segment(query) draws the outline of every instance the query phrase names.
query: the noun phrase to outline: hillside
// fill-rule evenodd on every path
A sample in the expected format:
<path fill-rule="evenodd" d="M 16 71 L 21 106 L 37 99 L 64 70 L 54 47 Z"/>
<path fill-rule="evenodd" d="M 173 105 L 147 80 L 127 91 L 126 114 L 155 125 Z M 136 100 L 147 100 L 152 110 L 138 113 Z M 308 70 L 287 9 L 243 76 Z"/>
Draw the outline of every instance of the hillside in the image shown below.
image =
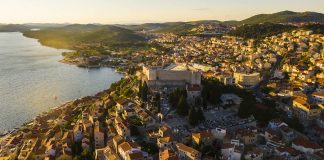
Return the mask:
<path fill-rule="evenodd" d="M 273 23 L 290 23 L 309 22 L 315 22 L 324 23 L 324 14 L 320 13 L 312 12 L 299 12 L 285 11 L 281 11 L 283 12 L 279 12 L 271 14 L 262 14 L 256 15 L 241 21 L 237 22 L 239 24 L 255 24 L 268 22 Z"/>
<path fill-rule="evenodd" d="M 118 25 L 116 26 L 135 31 L 141 31 L 143 30 L 152 32 L 157 33 L 173 33 L 182 35 L 187 34 L 195 34 L 195 33 L 191 31 L 193 29 L 203 24 L 217 24 L 221 23 L 220 21 L 212 20 L 199 20 L 201 21 L 182 22 L 176 22 L 156 23 L 148 23 L 136 25 Z"/>
<path fill-rule="evenodd" d="M 237 28 L 236 29 L 229 32 L 228 35 L 241 37 L 246 39 L 250 39 L 252 38 L 258 40 L 262 39 L 266 37 L 271 36 L 288 31 L 290 31 L 297 28 L 298 27 L 287 25 L 278 24 L 268 23 L 264 23 L 262 24 L 258 24 L 244 25 Z"/>
<path fill-rule="evenodd" d="M 82 44 L 102 44 L 113 47 L 116 46 L 127 46 L 133 44 L 144 42 L 144 38 L 140 37 L 130 30 L 114 26 L 108 25 L 96 25 L 90 24 L 86 25 L 74 24 L 75 25 L 70 25 L 62 27 L 55 28 L 51 28 L 37 31 L 30 31 L 24 32 L 24 36 L 38 39 L 44 45 L 59 48 L 63 48 L 72 49 L 76 46 Z"/>
<path fill-rule="evenodd" d="M 30 27 L 25 25 L 15 24 L 0 24 L 0 32 L 22 32 L 27 31 L 33 28 Z"/>
<path fill-rule="evenodd" d="M 148 31 L 152 31 L 160 29 L 168 26 L 168 23 L 143 23 L 145 24 L 131 25 L 116 25 L 116 26 L 127 29 L 135 31 L 141 31 L 143 30 Z"/>
<path fill-rule="evenodd" d="M 180 35 L 184 35 L 190 33 L 191 30 L 195 27 L 196 27 L 196 25 L 191 23 L 186 23 L 181 22 L 177 23 L 174 23 L 166 27 L 159 29 L 154 32 L 159 33 L 175 33 Z"/>

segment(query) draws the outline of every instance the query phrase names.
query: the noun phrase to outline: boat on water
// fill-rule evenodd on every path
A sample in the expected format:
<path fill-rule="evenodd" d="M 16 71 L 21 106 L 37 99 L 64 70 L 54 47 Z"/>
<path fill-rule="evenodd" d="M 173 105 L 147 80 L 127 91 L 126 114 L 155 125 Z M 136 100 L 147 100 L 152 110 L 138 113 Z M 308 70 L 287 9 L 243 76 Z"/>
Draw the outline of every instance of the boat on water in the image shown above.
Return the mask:
<path fill-rule="evenodd" d="M 53 96 L 54 100 L 57 100 L 59 98 L 55 95 Z"/>

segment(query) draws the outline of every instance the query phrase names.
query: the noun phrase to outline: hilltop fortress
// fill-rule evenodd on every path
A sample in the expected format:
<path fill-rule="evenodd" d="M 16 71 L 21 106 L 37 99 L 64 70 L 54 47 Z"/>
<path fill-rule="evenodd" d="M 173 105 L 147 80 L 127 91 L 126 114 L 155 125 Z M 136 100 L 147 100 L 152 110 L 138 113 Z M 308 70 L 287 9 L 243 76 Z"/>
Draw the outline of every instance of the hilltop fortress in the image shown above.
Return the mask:
<path fill-rule="evenodd" d="M 158 66 L 143 66 L 143 69 L 144 79 L 147 83 L 149 87 L 184 87 L 188 85 L 201 85 L 201 73 L 195 69 L 185 64 L 168 64 L 170 65 Z"/>

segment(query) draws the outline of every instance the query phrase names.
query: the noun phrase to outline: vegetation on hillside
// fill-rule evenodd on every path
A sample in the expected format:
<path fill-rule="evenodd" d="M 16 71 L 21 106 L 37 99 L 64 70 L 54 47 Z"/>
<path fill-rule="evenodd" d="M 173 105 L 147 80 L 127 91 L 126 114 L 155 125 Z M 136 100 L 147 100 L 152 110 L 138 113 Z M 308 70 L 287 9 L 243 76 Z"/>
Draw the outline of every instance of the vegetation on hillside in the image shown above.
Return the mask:
<path fill-rule="evenodd" d="M 114 26 L 108 25 L 101 26 L 97 25 L 81 25 L 77 24 L 75 25 L 71 25 L 63 27 L 53 28 L 35 31 L 30 31 L 24 32 L 24 35 L 28 37 L 39 39 L 40 42 L 45 45 L 58 48 L 73 49 L 78 46 L 85 44 L 87 45 L 91 44 L 96 45 L 102 45 L 110 47 L 114 49 L 123 48 L 136 47 L 144 45 L 144 38 L 135 34 L 134 32 L 126 29 Z"/>
<path fill-rule="evenodd" d="M 160 29 L 155 32 L 160 33 L 174 33 L 180 35 L 185 35 L 190 34 L 192 29 L 196 27 L 196 25 L 189 23 L 180 23 L 176 25 L 173 25 Z"/>
<path fill-rule="evenodd" d="M 311 25 L 306 25 L 302 27 L 303 29 L 310 30 L 314 31 L 314 33 L 319 34 L 324 34 L 324 25 L 318 24 L 309 24 Z"/>
<path fill-rule="evenodd" d="M 1 25 L 0 23 L 0 32 L 22 32 L 27 31 L 31 29 L 30 27 L 23 25 L 15 24 Z"/>
<path fill-rule="evenodd" d="M 236 36 L 241 37 L 247 39 L 254 39 L 259 40 L 264 38 L 270 36 L 276 35 L 284 32 L 288 32 L 293 30 L 297 28 L 297 27 L 289 25 L 276 24 L 270 23 L 263 23 L 265 24 L 260 24 L 244 25 L 239 27 L 234 30 L 230 31 L 228 34 L 232 36 Z"/>
<path fill-rule="evenodd" d="M 317 22 L 324 23 L 324 14 L 320 13 L 310 12 L 299 12 L 285 11 L 281 11 L 283 12 L 279 12 L 271 14 L 261 14 L 253 16 L 244 20 L 238 22 L 238 24 L 256 24 L 269 22 L 272 23 L 291 23 L 310 22 Z"/>

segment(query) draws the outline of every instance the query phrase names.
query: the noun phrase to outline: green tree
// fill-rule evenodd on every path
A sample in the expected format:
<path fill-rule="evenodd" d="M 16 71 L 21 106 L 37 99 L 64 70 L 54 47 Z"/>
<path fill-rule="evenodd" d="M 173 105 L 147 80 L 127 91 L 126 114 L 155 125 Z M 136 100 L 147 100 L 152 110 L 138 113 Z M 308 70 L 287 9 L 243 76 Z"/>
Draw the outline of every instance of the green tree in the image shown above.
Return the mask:
<path fill-rule="evenodd" d="M 242 118 L 247 118 L 252 115 L 255 111 L 256 110 L 255 106 L 255 102 L 246 98 L 243 98 L 243 99 L 240 105 L 238 112 L 238 116 Z"/>
<path fill-rule="evenodd" d="M 180 115 L 184 116 L 188 115 L 188 105 L 186 101 L 186 98 L 183 96 L 182 95 L 178 103 L 177 108 L 177 113 Z"/>
<path fill-rule="evenodd" d="M 81 156 L 78 156 L 78 155 L 74 157 L 73 160 L 81 160 Z"/>
<path fill-rule="evenodd" d="M 158 112 L 161 112 L 161 98 L 160 93 L 157 93 L 155 96 L 156 103 L 155 101 L 156 104 L 155 104 L 158 110 Z"/>
<path fill-rule="evenodd" d="M 81 154 L 82 159 L 87 160 L 93 159 L 92 158 L 92 154 L 89 150 L 85 149 L 87 150 L 83 150 Z"/>
<path fill-rule="evenodd" d="M 132 136 L 140 136 L 140 132 L 137 127 L 138 126 L 132 125 L 130 127 L 130 132 Z"/>
<path fill-rule="evenodd" d="M 199 122 L 198 118 L 196 114 L 197 114 L 196 110 L 194 106 L 191 106 L 189 111 L 188 120 L 190 125 L 195 126 L 199 123 Z"/>
<path fill-rule="evenodd" d="M 203 112 L 201 108 L 202 107 L 199 107 L 196 113 L 197 114 L 197 118 L 199 122 L 206 120 L 205 119 Z"/>
<path fill-rule="evenodd" d="M 139 83 L 139 87 L 138 91 L 139 89 L 138 93 L 138 97 L 141 98 L 142 94 L 142 81 L 140 81 Z"/>
<path fill-rule="evenodd" d="M 147 102 L 148 94 L 148 87 L 146 82 L 144 81 L 142 88 L 142 89 L 141 93 L 142 91 L 141 97 L 142 101 Z"/>
<path fill-rule="evenodd" d="M 195 100 L 195 107 L 201 107 L 202 105 L 202 101 L 200 97 L 196 97 Z"/>

